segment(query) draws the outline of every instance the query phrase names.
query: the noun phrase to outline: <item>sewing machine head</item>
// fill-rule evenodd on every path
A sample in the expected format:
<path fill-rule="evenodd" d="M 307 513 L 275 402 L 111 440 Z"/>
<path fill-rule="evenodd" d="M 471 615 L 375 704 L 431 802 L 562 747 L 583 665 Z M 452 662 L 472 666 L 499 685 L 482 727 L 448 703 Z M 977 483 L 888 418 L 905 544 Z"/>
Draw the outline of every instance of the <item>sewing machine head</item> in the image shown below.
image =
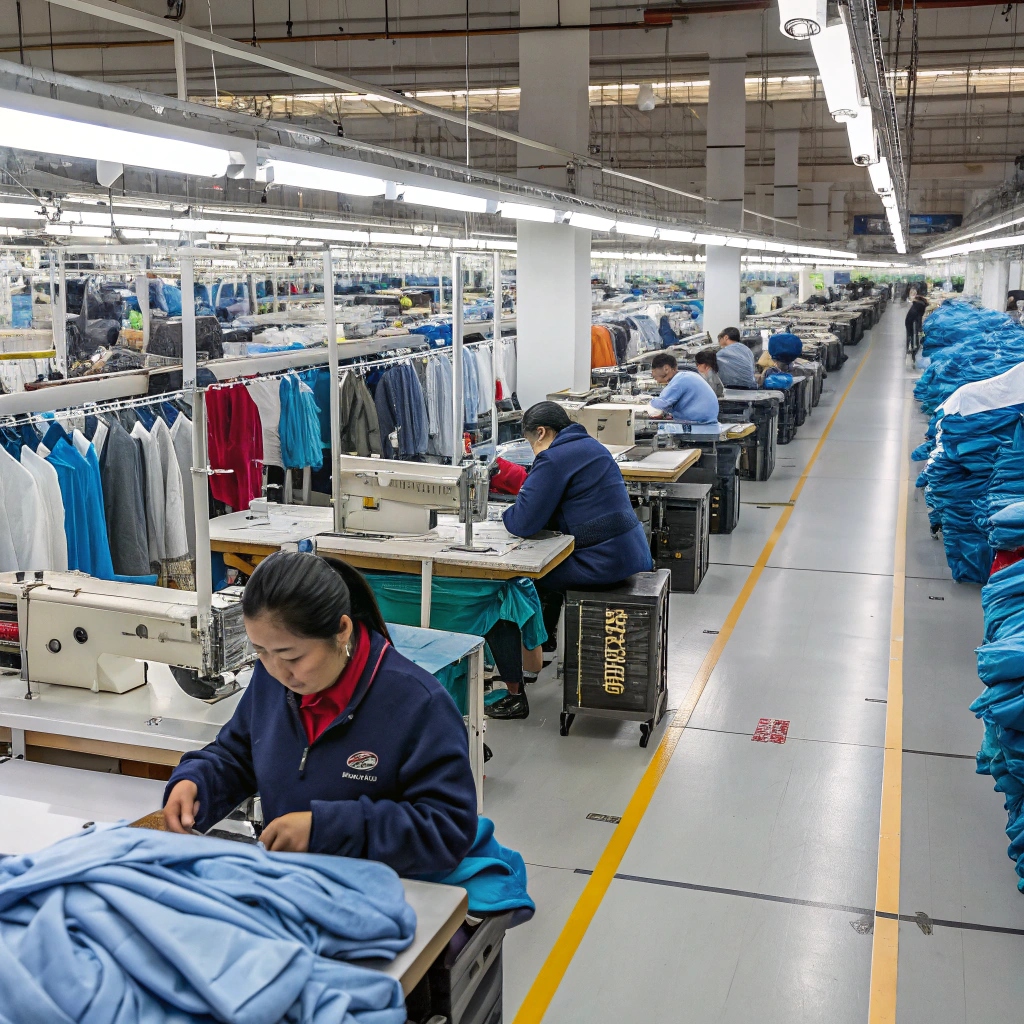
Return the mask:
<path fill-rule="evenodd" d="M 207 629 L 200 629 L 197 595 L 193 592 L 100 580 L 78 572 L 0 572 L 0 664 L 20 669 L 26 684 L 49 683 L 122 693 L 146 683 L 146 661 L 168 664 L 179 686 L 189 695 L 213 702 L 238 690 L 235 674 L 255 659 L 244 630 L 239 588 L 213 594 L 212 619 Z"/>
<path fill-rule="evenodd" d="M 485 521 L 490 474 L 486 464 L 469 460 L 457 466 L 344 456 L 340 458 L 340 487 L 342 495 L 342 520 L 346 531 L 387 535 L 417 535 L 435 528 L 437 511 L 459 514 L 460 521 Z"/>

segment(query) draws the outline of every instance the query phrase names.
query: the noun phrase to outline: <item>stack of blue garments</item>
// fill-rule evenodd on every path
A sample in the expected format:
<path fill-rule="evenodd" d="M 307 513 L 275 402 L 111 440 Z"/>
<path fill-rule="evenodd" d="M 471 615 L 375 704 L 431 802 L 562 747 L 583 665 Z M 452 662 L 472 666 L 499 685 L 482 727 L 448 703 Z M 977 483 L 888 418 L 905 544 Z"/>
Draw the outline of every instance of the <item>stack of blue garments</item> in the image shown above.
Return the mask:
<path fill-rule="evenodd" d="M 982 602 L 985 618 L 985 644 L 976 651 L 979 676 L 987 689 L 971 704 L 971 709 L 984 724 L 984 736 L 982 746 L 977 756 L 977 772 L 994 777 L 996 791 L 1004 794 L 1004 806 L 1008 815 L 1007 834 L 1010 841 L 1007 854 L 1016 864 L 1019 891 L 1024 892 L 1024 561 L 1019 561 L 993 574 L 982 591 Z"/>
<path fill-rule="evenodd" d="M 993 551 L 1011 551 L 1024 545 L 1024 422 L 1018 421 L 1010 442 L 999 449 L 989 482 L 986 500 L 978 509 L 978 525 L 988 533 L 988 542 Z"/>
<path fill-rule="evenodd" d="M 1007 505 L 989 517 L 988 545 L 995 551 L 1013 552 L 1024 547 L 1024 499 Z"/>
<path fill-rule="evenodd" d="M 1024 329 L 1004 313 L 979 309 L 962 302 L 944 303 L 924 320 L 923 353 L 930 356 L 930 363 L 915 386 L 913 395 L 921 404 L 922 411 L 931 414 L 954 392 L 964 384 L 997 376 L 1024 361 Z"/>

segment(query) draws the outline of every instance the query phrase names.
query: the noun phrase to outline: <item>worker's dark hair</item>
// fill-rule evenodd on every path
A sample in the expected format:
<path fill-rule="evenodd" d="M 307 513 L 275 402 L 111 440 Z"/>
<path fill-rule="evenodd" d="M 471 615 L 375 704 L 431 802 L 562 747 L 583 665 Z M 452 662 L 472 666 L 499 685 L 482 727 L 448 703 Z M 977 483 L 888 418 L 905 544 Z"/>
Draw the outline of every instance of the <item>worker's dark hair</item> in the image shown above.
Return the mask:
<path fill-rule="evenodd" d="M 662 367 L 670 367 L 673 369 L 678 369 L 678 363 L 676 357 L 670 353 L 664 352 L 659 352 L 653 356 L 651 363 L 652 370 Z"/>
<path fill-rule="evenodd" d="M 530 406 L 526 411 L 523 417 L 522 426 L 523 432 L 533 434 L 541 427 L 547 427 L 557 433 L 571 425 L 571 420 L 563 407 L 552 401 L 543 401 Z"/>
<path fill-rule="evenodd" d="M 704 349 L 697 352 L 695 356 L 695 363 L 699 366 L 703 365 L 708 366 L 716 373 L 718 372 L 718 361 L 716 353 L 713 349 Z"/>
<path fill-rule="evenodd" d="M 370 585 L 357 569 L 340 560 L 323 558 L 310 553 L 278 551 L 263 560 L 254 571 L 243 591 L 242 605 L 244 617 L 253 618 L 265 612 L 275 615 L 290 632 L 305 638 L 330 639 L 338 634 L 340 618 L 345 615 L 388 638 L 387 628 Z"/>
<path fill-rule="evenodd" d="M 741 342 L 741 336 L 737 327 L 727 327 L 718 334 L 718 339 L 721 340 L 724 336 L 735 342 Z"/>

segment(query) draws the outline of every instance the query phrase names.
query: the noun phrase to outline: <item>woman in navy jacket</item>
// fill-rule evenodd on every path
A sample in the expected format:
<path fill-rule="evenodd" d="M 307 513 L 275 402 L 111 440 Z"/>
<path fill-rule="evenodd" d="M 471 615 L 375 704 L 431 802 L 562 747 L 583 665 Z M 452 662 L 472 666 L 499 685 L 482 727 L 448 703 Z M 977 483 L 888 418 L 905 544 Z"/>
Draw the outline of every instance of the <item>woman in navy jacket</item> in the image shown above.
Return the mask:
<path fill-rule="evenodd" d="M 541 402 L 530 407 L 523 416 L 523 430 L 536 458 L 514 504 L 502 516 L 508 532 L 526 538 L 546 529 L 574 535 L 574 553 L 538 581 L 549 639 L 545 647 L 554 651 L 554 634 L 566 589 L 612 586 L 639 572 L 652 570 L 650 548 L 642 526 L 633 509 L 621 472 L 608 450 L 580 425 L 572 423 L 563 408 L 552 402 Z M 509 696 L 488 707 L 490 718 L 527 718 L 529 711 L 526 695 L 509 685 Z"/>
<path fill-rule="evenodd" d="M 469 851 L 477 831 L 476 791 L 469 763 L 467 733 L 460 713 L 446 690 L 432 676 L 394 650 L 370 587 L 358 571 L 344 563 L 298 552 L 277 552 L 258 565 L 243 593 L 245 629 L 260 659 L 232 717 L 212 744 L 184 755 L 165 789 L 164 818 L 170 831 L 207 830 L 249 796 L 260 794 L 265 823 L 260 840 L 268 850 L 333 854 L 382 861 L 404 875 L 452 871 Z"/>

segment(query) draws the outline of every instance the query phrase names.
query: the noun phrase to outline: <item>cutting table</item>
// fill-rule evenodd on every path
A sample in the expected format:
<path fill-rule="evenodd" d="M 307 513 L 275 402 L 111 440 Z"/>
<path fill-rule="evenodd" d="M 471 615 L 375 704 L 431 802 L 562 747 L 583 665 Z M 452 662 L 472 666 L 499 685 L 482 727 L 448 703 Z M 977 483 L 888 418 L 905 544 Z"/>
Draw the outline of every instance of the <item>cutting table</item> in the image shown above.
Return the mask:
<path fill-rule="evenodd" d="M 12 759 L 0 760 L 0 856 L 33 852 L 80 831 L 91 822 L 136 821 L 162 805 L 163 782 Z M 465 920 L 469 902 L 464 888 L 403 879 L 406 898 L 416 913 L 417 929 L 413 944 L 390 963 L 380 963 L 379 969 L 400 981 L 406 995 L 416 986 Z"/>

